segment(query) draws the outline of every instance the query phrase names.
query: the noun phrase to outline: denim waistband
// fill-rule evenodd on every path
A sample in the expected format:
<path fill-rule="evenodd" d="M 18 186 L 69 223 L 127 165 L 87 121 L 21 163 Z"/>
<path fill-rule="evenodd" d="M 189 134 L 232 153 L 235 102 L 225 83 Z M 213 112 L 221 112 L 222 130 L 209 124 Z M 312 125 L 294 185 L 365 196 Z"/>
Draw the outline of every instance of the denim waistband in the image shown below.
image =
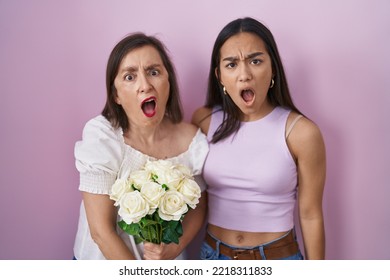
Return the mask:
<path fill-rule="evenodd" d="M 288 258 L 295 255 L 299 253 L 299 246 L 296 240 L 296 237 L 294 229 L 292 229 L 280 237 L 265 243 L 260 244 L 255 246 L 233 246 L 223 242 L 213 235 L 208 231 L 205 241 L 208 244 L 215 250 L 217 255 L 221 254 L 228 257 L 232 259 L 242 260 L 246 259 L 247 260 L 253 259 L 257 260 L 272 259 L 283 259 Z"/>

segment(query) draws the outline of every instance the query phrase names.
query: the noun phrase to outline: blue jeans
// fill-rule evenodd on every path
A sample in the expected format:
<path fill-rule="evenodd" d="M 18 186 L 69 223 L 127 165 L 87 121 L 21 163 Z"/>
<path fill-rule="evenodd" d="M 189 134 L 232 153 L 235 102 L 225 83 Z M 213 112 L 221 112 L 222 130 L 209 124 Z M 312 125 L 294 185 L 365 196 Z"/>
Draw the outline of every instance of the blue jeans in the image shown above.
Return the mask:
<path fill-rule="evenodd" d="M 215 251 L 209 244 L 208 244 L 204 241 L 202 244 L 200 252 L 200 259 L 205 260 L 231 260 L 231 258 L 222 254 L 219 253 L 218 246 L 217 247 Z M 221 241 L 214 236 L 209 233 L 206 234 L 208 234 L 216 240 L 218 244 L 223 244 L 226 246 L 230 247 L 232 249 L 257 249 L 261 252 L 264 252 L 264 247 L 271 244 L 276 241 L 286 236 L 288 233 L 285 235 L 279 238 L 261 245 L 252 247 L 237 247 L 231 246 Z M 296 254 L 280 259 L 282 260 L 304 260 L 303 256 L 299 250 Z M 266 258 L 263 253 L 261 253 L 263 259 L 267 259 Z"/>

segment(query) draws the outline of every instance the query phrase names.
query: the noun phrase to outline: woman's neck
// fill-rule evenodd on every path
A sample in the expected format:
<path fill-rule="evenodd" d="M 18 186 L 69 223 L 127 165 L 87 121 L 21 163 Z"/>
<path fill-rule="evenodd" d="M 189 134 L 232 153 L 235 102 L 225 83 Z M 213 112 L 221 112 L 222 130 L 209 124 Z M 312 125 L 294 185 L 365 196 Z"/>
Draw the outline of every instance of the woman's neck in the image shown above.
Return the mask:
<path fill-rule="evenodd" d="M 150 126 L 140 126 L 130 125 L 129 130 L 124 133 L 125 143 L 147 154 L 154 153 L 156 149 L 158 149 L 167 137 L 169 134 L 171 124 L 172 126 L 170 119 L 164 118 L 158 125 Z"/>

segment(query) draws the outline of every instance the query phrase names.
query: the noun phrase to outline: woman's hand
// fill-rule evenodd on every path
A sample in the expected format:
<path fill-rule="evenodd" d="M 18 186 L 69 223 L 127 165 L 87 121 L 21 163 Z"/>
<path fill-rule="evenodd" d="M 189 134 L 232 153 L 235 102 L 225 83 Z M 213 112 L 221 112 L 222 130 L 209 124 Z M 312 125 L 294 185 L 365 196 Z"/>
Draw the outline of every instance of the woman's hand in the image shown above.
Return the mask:
<path fill-rule="evenodd" d="M 144 244 L 144 259 L 147 260 L 172 260 L 176 258 L 181 252 L 180 246 L 174 243 L 166 244 L 165 243 L 157 244 L 146 242 Z"/>

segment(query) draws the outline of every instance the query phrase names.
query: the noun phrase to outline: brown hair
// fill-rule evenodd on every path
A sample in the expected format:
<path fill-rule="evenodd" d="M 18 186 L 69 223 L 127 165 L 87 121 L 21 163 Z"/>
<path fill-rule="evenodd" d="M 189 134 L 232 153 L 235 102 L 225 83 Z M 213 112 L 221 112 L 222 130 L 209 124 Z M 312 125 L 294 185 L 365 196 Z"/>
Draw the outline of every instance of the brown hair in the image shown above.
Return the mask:
<path fill-rule="evenodd" d="M 168 73 L 168 79 L 170 86 L 169 96 L 166 107 L 166 115 L 171 119 L 173 123 L 179 123 L 183 117 L 176 75 L 174 67 L 167 53 L 167 50 L 161 41 L 152 36 L 147 36 L 142 33 L 135 33 L 129 35 L 124 38 L 115 46 L 110 55 L 108 60 L 106 72 L 106 86 L 107 96 L 106 103 L 102 112 L 102 115 L 110 121 L 113 127 L 117 128 L 121 127 L 124 132 L 129 129 L 129 124 L 127 116 L 121 105 L 118 105 L 115 101 L 117 95 L 117 91 L 115 87 L 114 82 L 118 72 L 120 64 L 126 55 L 133 50 L 145 46 L 152 46 L 158 51 L 165 67 Z"/>
<path fill-rule="evenodd" d="M 242 32 L 247 32 L 255 35 L 263 40 L 271 58 L 274 75 L 274 86 L 269 89 L 267 97 L 271 105 L 276 106 L 283 106 L 299 113 L 291 98 L 282 62 L 273 36 L 269 29 L 261 23 L 250 17 L 237 19 L 227 24 L 221 31 L 217 37 L 213 48 L 208 83 L 207 99 L 205 106 L 209 108 L 219 105 L 223 113 L 223 122 L 217 129 L 212 138 L 212 142 L 215 143 L 238 131 L 240 127 L 240 110 L 228 95 L 224 95 L 223 88 L 215 74 L 215 68 L 220 76 L 219 62 L 220 64 L 220 50 L 224 43 L 231 37 Z"/>

